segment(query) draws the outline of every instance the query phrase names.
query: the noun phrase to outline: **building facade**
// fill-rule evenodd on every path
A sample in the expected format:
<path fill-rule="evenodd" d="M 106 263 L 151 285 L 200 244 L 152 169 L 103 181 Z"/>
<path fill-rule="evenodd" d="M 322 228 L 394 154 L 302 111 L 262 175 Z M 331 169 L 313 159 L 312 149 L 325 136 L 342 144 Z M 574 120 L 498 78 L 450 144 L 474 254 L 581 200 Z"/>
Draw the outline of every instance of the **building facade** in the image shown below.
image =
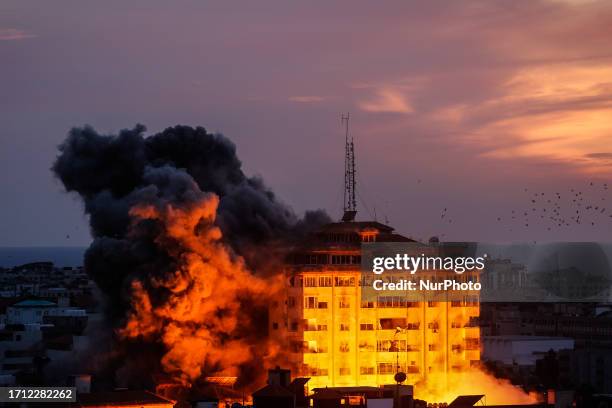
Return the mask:
<path fill-rule="evenodd" d="M 361 271 L 361 243 L 368 242 L 417 242 L 395 233 L 391 227 L 377 222 L 363 222 L 349 221 L 328 224 L 292 252 L 285 267 L 286 283 L 283 298 L 271 312 L 270 331 L 285 347 L 290 363 L 300 376 L 311 377 L 309 388 L 332 386 L 373 386 L 394 383 L 394 374 L 399 370 L 407 374 L 409 384 L 414 384 L 432 375 L 465 370 L 478 363 L 480 356 L 480 343 L 478 322 L 479 306 L 478 301 L 413 301 L 399 291 L 397 296 L 380 296 L 373 299 L 362 297 L 363 282 Z M 426 271 L 440 280 L 446 271 Z"/>

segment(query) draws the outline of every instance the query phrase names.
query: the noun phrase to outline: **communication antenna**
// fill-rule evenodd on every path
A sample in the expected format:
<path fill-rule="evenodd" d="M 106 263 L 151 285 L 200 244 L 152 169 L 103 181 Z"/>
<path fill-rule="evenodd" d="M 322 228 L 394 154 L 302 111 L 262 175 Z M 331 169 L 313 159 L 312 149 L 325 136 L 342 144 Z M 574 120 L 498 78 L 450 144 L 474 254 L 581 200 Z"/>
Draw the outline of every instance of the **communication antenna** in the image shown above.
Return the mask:
<path fill-rule="evenodd" d="M 344 182 L 345 186 L 344 191 L 344 213 L 342 219 L 343 222 L 349 222 L 354 221 L 357 212 L 356 207 L 356 181 L 355 158 L 353 137 L 349 133 L 349 125 L 350 113 L 341 114 L 341 122 L 345 129 L 345 169 Z"/>

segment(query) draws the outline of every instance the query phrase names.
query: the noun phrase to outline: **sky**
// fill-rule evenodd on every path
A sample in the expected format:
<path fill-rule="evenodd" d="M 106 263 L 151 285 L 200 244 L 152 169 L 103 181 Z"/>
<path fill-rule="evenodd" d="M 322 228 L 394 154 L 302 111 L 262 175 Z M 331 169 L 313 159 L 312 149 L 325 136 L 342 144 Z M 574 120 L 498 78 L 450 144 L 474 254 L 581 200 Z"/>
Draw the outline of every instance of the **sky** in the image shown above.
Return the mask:
<path fill-rule="evenodd" d="M 340 114 L 349 111 L 356 146 L 359 218 L 391 223 L 399 232 L 414 238 L 500 242 L 539 241 L 609 241 L 612 229 L 612 149 L 612 2 L 540 0 L 518 1 L 350 1 L 166 2 L 146 0 L 101 2 L 4 0 L 0 9 L 0 246 L 82 246 L 91 240 L 79 198 L 64 192 L 49 170 L 61 142 L 71 127 L 89 124 L 108 134 L 143 122 L 151 134 L 177 124 L 200 125 L 229 137 L 236 145 L 247 175 L 261 175 L 278 196 L 297 212 L 323 207 L 335 218 L 341 217 L 344 145 Z M 561 225 L 547 218 L 555 208 L 568 223 Z M 569 220 L 574 211 L 584 211 L 580 223 Z M 580 190 L 583 208 L 571 200 Z"/>

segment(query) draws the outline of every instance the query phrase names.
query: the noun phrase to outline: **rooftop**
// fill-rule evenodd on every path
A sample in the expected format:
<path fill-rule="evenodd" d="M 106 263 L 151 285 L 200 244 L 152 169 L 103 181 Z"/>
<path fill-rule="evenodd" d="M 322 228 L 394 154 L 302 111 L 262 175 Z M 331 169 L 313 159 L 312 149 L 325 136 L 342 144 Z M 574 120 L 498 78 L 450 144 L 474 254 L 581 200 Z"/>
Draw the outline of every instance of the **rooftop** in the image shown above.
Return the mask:
<path fill-rule="evenodd" d="M 43 300 L 29 299 L 31 300 L 27 300 L 21 301 L 13 305 L 14 307 L 25 308 L 46 307 L 53 307 L 57 306 L 56 303 L 44 300 Z"/>
<path fill-rule="evenodd" d="M 391 233 L 394 229 L 387 225 L 380 223 L 376 221 L 353 221 L 349 222 L 342 222 L 330 223 L 325 225 L 321 227 L 320 232 L 359 232 L 374 229 L 383 232 Z"/>

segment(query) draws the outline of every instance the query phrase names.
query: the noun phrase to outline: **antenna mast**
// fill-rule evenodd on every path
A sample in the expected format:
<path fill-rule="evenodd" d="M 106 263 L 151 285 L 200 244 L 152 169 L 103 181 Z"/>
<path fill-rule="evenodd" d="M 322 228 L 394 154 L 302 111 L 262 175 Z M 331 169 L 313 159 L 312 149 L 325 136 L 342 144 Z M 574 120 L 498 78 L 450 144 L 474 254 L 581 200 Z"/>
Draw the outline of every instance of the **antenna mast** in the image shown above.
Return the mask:
<path fill-rule="evenodd" d="M 347 222 L 354 221 L 357 212 L 356 209 L 356 200 L 355 196 L 356 192 L 356 181 L 355 158 L 353 137 L 349 133 L 349 122 L 350 114 L 341 114 L 341 122 L 345 127 L 345 171 L 344 182 L 345 186 L 344 191 L 344 214 L 341 221 Z"/>

